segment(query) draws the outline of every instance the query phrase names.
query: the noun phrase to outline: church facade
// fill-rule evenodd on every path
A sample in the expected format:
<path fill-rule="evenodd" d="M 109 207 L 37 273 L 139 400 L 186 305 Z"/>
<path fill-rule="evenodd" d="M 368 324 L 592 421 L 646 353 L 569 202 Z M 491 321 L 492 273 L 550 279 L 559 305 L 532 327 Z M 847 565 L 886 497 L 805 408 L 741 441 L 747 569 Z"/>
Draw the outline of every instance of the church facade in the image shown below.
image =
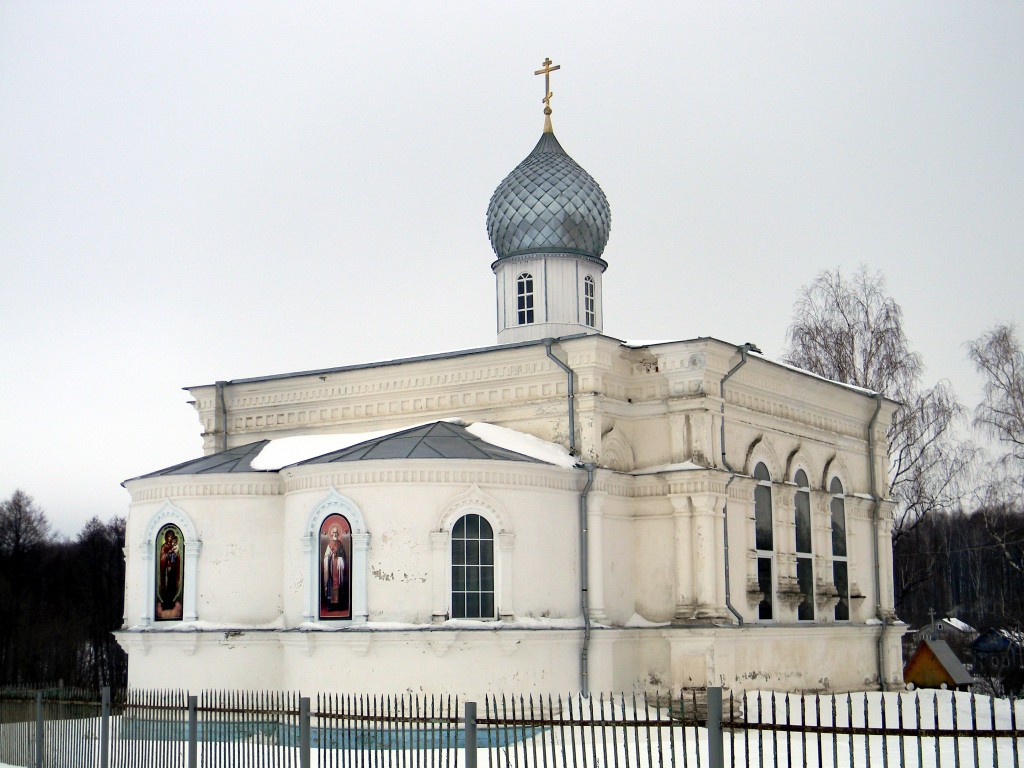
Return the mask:
<path fill-rule="evenodd" d="M 130 685 L 449 693 L 663 690 L 718 684 L 736 689 L 849 690 L 901 684 L 900 625 L 894 617 L 890 534 L 893 503 L 886 498 L 887 428 L 896 403 L 768 360 L 753 347 L 707 338 L 633 345 L 603 333 L 602 288 L 611 211 L 600 187 L 562 148 L 551 129 L 548 97 L 544 131 L 534 151 L 495 189 L 486 222 L 495 255 L 498 340 L 496 346 L 414 358 L 222 382 L 189 388 L 203 429 L 204 456 L 124 482 L 130 494 L 124 627 L 116 636 L 129 655 Z"/>

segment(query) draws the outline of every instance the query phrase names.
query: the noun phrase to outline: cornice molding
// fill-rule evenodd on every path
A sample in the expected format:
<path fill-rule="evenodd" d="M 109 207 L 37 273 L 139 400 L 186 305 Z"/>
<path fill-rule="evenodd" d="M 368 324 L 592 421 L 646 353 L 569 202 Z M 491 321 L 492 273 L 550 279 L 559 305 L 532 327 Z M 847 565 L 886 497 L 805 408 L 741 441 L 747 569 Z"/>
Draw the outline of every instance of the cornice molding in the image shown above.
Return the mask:
<path fill-rule="evenodd" d="M 133 503 L 163 500 L 169 498 L 217 497 L 230 496 L 238 497 L 247 496 L 277 496 L 282 494 L 282 483 L 277 473 L 254 475 L 173 475 L 134 481 L 125 484 Z"/>
<path fill-rule="evenodd" d="M 503 488 L 539 488 L 558 491 L 577 492 L 585 484 L 586 475 L 578 470 L 530 464 L 425 459 L 417 460 L 362 462 L 310 465 L 282 470 L 284 494 L 333 487 L 349 488 L 362 485 L 434 484 L 441 485 L 485 486 Z"/>

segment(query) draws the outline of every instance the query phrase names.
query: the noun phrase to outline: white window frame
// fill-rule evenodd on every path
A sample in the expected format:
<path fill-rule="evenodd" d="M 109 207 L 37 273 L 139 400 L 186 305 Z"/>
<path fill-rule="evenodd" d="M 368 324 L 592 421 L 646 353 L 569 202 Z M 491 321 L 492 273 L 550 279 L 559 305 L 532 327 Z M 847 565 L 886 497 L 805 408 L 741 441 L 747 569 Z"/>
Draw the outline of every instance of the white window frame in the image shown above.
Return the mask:
<path fill-rule="evenodd" d="M 849 551 L 849 531 L 848 527 L 849 517 L 846 507 L 846 486 L 841 477 L 834 475 L 829 480 L 828 488 L 829 510 L 829 543 L 832 565 L 832 582 L 838 593 L 839 588 L 835 581 L 835 562 L 841 562 L 846 564 L 846 595 L 839 593 L 839 599 L 833 609 L 833 621 L 844 623 L 852 621 L 853 610 L 850 600 L 850 576 Z M 836 555 L 833 546 L 834 535 L 833 524 L 834 516 L 832 506 L 834 500 L 840 501 L 843 506 L 843 520 L 844 524 L 843 535 L 846 551 L 846 555 Z M 848 617 L 844 619 L 837 618 L 836 613 L 845 597 Z M 833 487 L 837 481 L 841 489 L 839 493 L 834 492 Z"/>
<path fill-rule="evenodd" d="M 456 522 L 466 514 L 475 513 L 487 520 L 491 527 L 494 538 L 494 569 L 495 619 L 460 619 L 460 621 L 478 621 L 511 620 L 514 616 L 513 593 L 513 560 L 515 536 L 503 507 L 494 499 L 475 486 L 452 500 L 441 514 L 435 533 L 431 534 L 431 546 L 433 554 L 432 580 L 434 584 L 432 618 L 433 623 L 440 623 L 452 617 L 452 535 Z"/>
<path fill-rule="evenodd" d="M 584 289 L 583 294 L 584 302 L 584 323 L 589 327 L 596 327 L 597 322 L 596 307 L 596 282 L 592 275 L 585 275 L 583 283 Z"/>
<path fill-rule="evenodd" d="M 466 619 L 487 621 L 496 619 L 498 614 L 497 597 L 497 538 L 493 527 L 487 517 L 478 512 L 468 511 L 454 521 L 450 540 L 451 565 L 450 614 L 453 619 Z M 491 582 L 490 589 L 485 589 L 481 582 L 476 590 L 463 589 L 458 591 L 467 598 L 471 595 L 477 596 L 482 600 L 484 595 L 490 595 L 491 609 L 489 613 L 480 616 L 456 615 L 455 608 L 456 597 L 455 572 L 458 567 L 466 568 L 474 566 L 480 568 L 487 567 L 491 568 Z M 454 552 L 457 542 L 463 541 L 468 543 L 475 540 L 466 535 L 462 540 L 455 537 L 455 528 L 463 521 L 467 521 L 471 516 L 485 524 L 489 530 L 489 535 L 485 537 L 480 531 L 475 539 L 479 544 L 490 541 L 491 547 L 489 562 L 480 553 L 476 563 L 470 563 L 468 557 L 461 563 L 455 563 Z"/>
<path fill-rule="evenodd" d="M 794 495 L 794 553 L 797 572 L 796 576 L 799 584 L 799 571 L 801 560 L 809 563 L 811 571 L 810 584 L 809 607 L 812 614 L 810 618 L 799 618 L 799 611 L 803 604 L 797 606 L 797 621 L 812 622 L 817 618 L 814 571 L 814 517 L 811 499 L 809 475 L 804 467 L 798 467 L 793 476 L 793 481 L 796 486 L 796 491 Z M 799 513 L 797 500 L 800 494 L 806 494 L 806 499 L 808 515 L 808 536 L 810 543 L 810 549 L 804 553 L 798 549 L 799 529 L 798 517 Z M 800 485 L 798 478 L 802 472 L 805 485 Z"/>
<path fill-rule="evenodd" d="M 760 560 L 769 560 L 771 569 L 771 616 L 766 618 L 760 617 L 760 602 L 755 608 L 755 620 L 762 623 L 778 622 L 779 606 L 777 584 L 777 562 L 775 552 L 775 514 L 774 489 L 770 470 L 767 463 L 763 461 L 757 461 L 754 468 L 755 474 L 758 466 L 763 466 L 769 477 L 766 481 L 753 475 L 755 482 L 754 515 L 754 523 L 755 577 L 760 588 Z M 770 529 L 772 533 L 772 550 L 758 549 L 757 534 L 757 511 L 756 486 L 768 487 L 770 510 Z"/>
<path fill-rule="evenodd" d="M 521 272 L 516 279 L 516 325 L 527 325 L 535 323 L 535 293 L 536 281 L 531 272 Z"/>

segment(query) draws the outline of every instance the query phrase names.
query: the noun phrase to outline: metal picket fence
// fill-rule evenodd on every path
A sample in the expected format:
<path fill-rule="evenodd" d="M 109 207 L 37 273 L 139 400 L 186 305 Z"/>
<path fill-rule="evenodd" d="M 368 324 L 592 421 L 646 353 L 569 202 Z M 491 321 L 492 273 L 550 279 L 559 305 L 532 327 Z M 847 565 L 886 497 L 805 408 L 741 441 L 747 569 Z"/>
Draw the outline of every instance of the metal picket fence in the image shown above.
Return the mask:
<path fill-rule="evenodd" d="M 323 694 L 309 698 L 294 692 L 207 691 L 192 695 L 185 691 L 83 691 L 57 688 L 0 693 L 0 763 L 37 768 L 125 768 L 222 766 L 399 768 L 519 768 L 558 766 L 576 768 L 774 766 L 828 768 L 875 766 L 1021 768 L 1023 702 L 950 692 L 878 693 L 812 696 L 768 692 L 726 695 L 718 688 L 664 695 L 487 696 L 475 702 L 450 697 Z"/>

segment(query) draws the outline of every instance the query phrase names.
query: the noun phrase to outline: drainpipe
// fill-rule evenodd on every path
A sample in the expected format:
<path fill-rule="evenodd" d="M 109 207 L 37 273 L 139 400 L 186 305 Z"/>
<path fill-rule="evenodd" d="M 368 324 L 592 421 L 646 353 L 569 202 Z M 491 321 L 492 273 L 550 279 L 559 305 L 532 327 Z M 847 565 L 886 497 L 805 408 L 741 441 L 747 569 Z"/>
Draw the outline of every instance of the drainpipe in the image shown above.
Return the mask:
<path fill-rule="evenodd" d="M 575 379 L 573 370 L 552 353 L 552 346 L 555 341 L 555 338 L 548 338 L 544 340 L 547 356 L 559 367 L 567 373 L 567 399 L 569 434 L 569 451 L 571 455 L 577 455 L 576 447 L 575 434 L 574 395 L 574 381 Z"/>
<path fill-rule="evenodd" d="M 589 606 L 588 583 L 589 578 L 588 561 L 589 550 L 588 545 L 588 517 L 587 498 L 593 484 L 595 464 L 591 463 L 586 463 L 579 466 L 587 472 L 587 480 L 579 498 L 579 514 L 580 520 L 579 533 L 581 587 L 581 605 L 584 623 L 584 633 L 580 659 L 581 691 L 584 696 L 589 696 L 589 679 L 588 658 L 591 633 L 591 625 L 589 615 Z"/>
<path fill-rule="evenodd" d="M 875 393 L 876 406 L 868 426 L 868 443 L 869 475 L 870 492 L 874 503 L 873 521 L 874 525 L 873 548 L 876 616 L 881 622 L 877 643 L 877 655 L 878 675 L 880 690 L 885 690 L 885 658 L 884 635 L 888 620 L 881 607 L 881 569 L 879 548 L 880 520 L 880 514 L 882 498 L 877 492 L 876 481 L 874 433 L 874 427 L 882 406 L 884 396 L 880 393 Z"/>
<path fill-rule="evenodd" d="M 723 466 L 729 471 L 730 475 L 726 485 L 726 497 L 728 493 L 728 488 L 735 479 L 736 473 L 727 460 L 726 455 L 725 430 L 725 405 L 724 390 L 725 382 L 737 372 L 748 360 L 747 354 L 752 351 L 762 353 L 754 344 L 748 342 L 738 348 L 741 358 L 739 362 L 729 370 L 720 383 L 721 415 L 720 434 L 721 458 Z M 724 534 L 725 592 L 726 607 L 736 618 L 740 626 L 744 626 L 744 620 L 731 603 L 730 564 L 728 530 L 728 520 L 726 515 L 723 527 Z M 728 503 L 726 498 L 726 512 Z"/>
<path fill-rule="evenodd" d="M 589 603 L 588 584 L 589 578 L 588 559 L 589 555 L 587 498 L 593 483 L 595 465 L 591 462 L 576 465 L 587 472 L 587 481 L 579 497 L 579 535 L 581 590 L 581 603 L 584 625 L 584 632 L 580 658 L 581 690 L 584 696 L 589 696 L 589 646 L 591 634 L 591 625 L 589 615 Z M 547 337 L 544 341 L 547 356 L 561 369 L 567 373 L 567 400 L 569 439 L 569 451 L 571 455 L 577 455 L 575 434 L 574 394 L 575 382 L 574 371 L 551 351 L 556 339 Z"/>
<path fill-rule="evenodd" d="M 220 409 L 222 425 L 221 440 L 221 450 L 225 452 L 228 448 L 228 430 L 227 409 L 225 395 L 225 387 L 228 382 L 224 381 L 217 381 L 216 384 L 217 403 Z"/>

